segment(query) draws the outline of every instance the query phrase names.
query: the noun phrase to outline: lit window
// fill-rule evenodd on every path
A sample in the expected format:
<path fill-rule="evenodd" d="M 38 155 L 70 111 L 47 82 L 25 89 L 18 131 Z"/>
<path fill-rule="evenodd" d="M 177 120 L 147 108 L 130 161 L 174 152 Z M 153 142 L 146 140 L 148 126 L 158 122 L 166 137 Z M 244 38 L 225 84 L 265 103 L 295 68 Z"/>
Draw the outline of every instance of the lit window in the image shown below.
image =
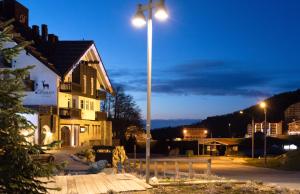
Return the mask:
<path fill-rule="evenodd" d="M 68 99 L 68 108 L 71 108 L 71 99 Z"/>
<path fill-rule="evenodd" d="M 94 102 L 92 100 L 90 103 L 90 109 L 93 110 L 94 110 Z"/>
<path fill-rule="evenodd" d="M 84 109 L 84 101 L 82 100 L 80 100 L 80 108 L 83 109 Z"/>
<path fill-rule="evenodd" d="M 92 76 L 91 81 L 91 94 L 93 97 L 94 93 L 94 78 Z"/>
<path fill-rule="evenodd" d="M 89 110 L 89 102 L 90 101 L 86 100 L 86 110 Z"/>
<path fill-rule="evenodd" d="M 83 93 L 86 94 L 86 83 L 87 85 L 86 80 L 86 75 L 83 75 Z"/>

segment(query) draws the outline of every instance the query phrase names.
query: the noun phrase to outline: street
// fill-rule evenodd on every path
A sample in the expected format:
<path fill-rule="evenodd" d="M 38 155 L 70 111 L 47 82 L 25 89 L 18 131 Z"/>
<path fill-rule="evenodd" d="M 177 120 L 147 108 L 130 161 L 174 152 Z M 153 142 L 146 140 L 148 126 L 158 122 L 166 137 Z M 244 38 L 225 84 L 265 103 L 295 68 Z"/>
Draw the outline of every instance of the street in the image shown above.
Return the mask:
<path fill-rule="evenodd" d="M 285 171 L 266 168 L 262 168 L 244 165 L 239 161 L 235 161 L 223 159 L 215 158 L 212 161 L 212 172 L 216 175 L 234 179 L 241 180 L 248 180 L 261 181 L 265 183 L 269 183 L 293 189 L 300 189 L 300 171 Z"/>
<path fill-rule="evenodd" d="M 286 187 L 292 189 L 296 189 L 300 190 L 300 171 L 287 171 L 256 167 L 246 165 L 244 159 L 240 158 L 228 157 L 212 157 L 212 174 L 232 179 L 238 180 L 242 180 L 244 181 L 249 180 L 267 183 L 268 184 L 274 184 L 282 187 Z M 206 171 L 207 167 L 207 163 L 203 163 L 193 164 L 193 169 L 196 174 L 202 174 Z M 179 172 L 188 172 L 188 164 L 185 162 L 180 162 L 181 159 L 188 159 L 186 158 L 176 158 L 179 162 Z M 173 162 L 167 162 L 167 170 L 174 172 L 175 167 Z M 159 163 L 158 166 L 160 173 L 162 169 L 162 163 Z M 154 172 L 154 166 L 151 162 L 151 171 Z M 195 159 L 194 157 L 189 159 Z M 158 159 L 163 159 L 162 157 Z"/>

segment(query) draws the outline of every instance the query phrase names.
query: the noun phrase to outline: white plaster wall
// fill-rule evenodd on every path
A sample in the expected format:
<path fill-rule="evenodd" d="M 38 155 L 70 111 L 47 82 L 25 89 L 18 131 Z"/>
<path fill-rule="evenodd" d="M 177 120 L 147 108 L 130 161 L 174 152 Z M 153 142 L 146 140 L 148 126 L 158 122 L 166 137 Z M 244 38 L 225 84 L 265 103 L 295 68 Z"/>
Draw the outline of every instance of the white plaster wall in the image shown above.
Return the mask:
<path fill-rule="evenodd" d="M 26 96 L 25 96 L 23 101 L 25 105 L 57 105 L 57 88 L 59 81 L 59 76 L 38 60 L 34 57 L 28 53 L 24 50 L 13 60 L 12 67 L 15 68 L 22 68 L 33 65 L 36 66 L 30 70 L 30 79 L 35 81 L 35 91 L 31 92 L 26 92 Z M 7 43 L 4 47 L 10 47 L 17 44 L 15 43 Z M 43 86 L 43 80 L 45 84 Z"/>

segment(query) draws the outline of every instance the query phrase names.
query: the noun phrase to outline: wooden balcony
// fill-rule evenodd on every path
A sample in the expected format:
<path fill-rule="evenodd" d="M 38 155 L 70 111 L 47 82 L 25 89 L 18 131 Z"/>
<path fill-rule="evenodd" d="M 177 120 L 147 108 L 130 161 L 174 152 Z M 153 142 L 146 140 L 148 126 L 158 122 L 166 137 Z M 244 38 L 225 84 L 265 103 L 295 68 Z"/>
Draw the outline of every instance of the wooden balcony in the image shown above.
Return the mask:
<path fill-rule="evenodd" d="M 95 120 L 99 121 L 103 121 L 107 120 L 107 113 L 105 112 L 96 111 L 95 114 Z"/>
<path fill-rule="evenodd" d="M 96 99 L 102 100 L 106 100 L 106 92 L 101 90 L 96 90 Z"/>
<path fill-rule="evenodd" d="M 60 92 L 70 92 L 81 93 L 81 85 L 73 82 L 61 82 L 60 85 Z"/>
<path fill-rule="evenodd" d="M 69 108 L 59 108 L 59 115 L 61 118 L 65 118 L 69 119 L 67 118 L 81 119 L 81 109 Z"/>

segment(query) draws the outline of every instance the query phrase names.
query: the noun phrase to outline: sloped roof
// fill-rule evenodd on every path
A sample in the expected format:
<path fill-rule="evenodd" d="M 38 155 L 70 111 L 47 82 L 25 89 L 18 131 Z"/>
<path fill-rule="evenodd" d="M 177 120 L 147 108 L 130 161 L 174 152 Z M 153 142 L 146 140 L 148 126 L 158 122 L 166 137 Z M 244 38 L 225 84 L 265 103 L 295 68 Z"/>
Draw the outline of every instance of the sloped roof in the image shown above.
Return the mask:
<path fill-rule="evenodd" d="M 63 76 L 64 75 L 70 70 L 73 65 L 78 62 L 78 61 L 90 47 L 94 42 L 92 41 L 58 41 L 55 45 L 53 52 L 49 59 L 55 66 L 56 70 Z"/>
<path fill-rule="evenodd" d="M 206 139 L 202 139 L 198 142 L 201 144 L 205 143 L 203 144 L 207 145 L 213 144 L 215 143 L 225 145 L 238 145 L 242 139 L 243 138 L 204 138 Z"/>

